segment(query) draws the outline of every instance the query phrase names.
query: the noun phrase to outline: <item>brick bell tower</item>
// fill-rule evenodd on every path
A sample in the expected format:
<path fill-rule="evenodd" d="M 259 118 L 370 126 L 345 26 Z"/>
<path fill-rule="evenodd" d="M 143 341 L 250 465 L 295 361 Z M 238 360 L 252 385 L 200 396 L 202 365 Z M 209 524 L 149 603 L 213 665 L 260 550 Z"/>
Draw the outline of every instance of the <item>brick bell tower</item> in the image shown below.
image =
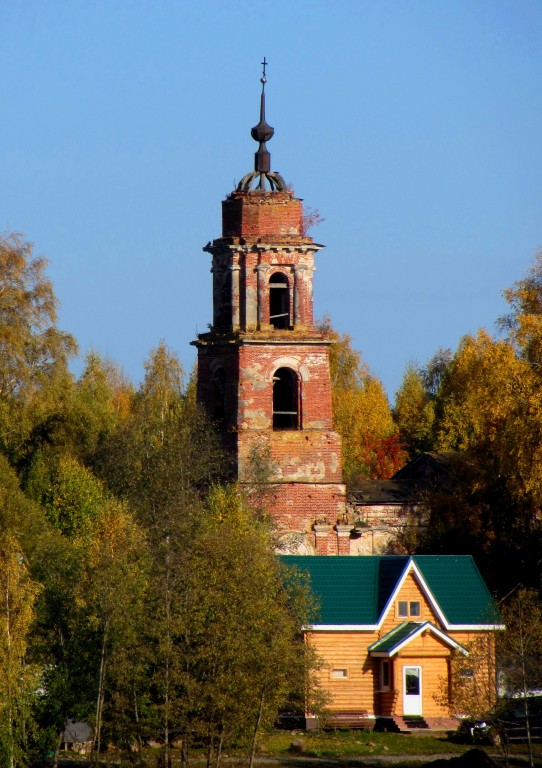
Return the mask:
<path fill-rule="evenodd" d="M 345 488 L 342 478 L 341 438 L 333 428 L 329 363 L 329 341 L 314 327 L 313 310 L 314 256 L 322 247 L 304 233 L 302 203 L 286 186 L 280 174 L 270 171 L 270 155 L 265 145 L 275 131 L 265 120 L 265 66 L 264 58 L 259 122 L 250 133 L 259 144 L 254 169 L 222 203 L 222 236 L 202 249 L 212 255 L 213 295 L 213 322 L 208 333 L 201 334 L 193 344 L 198 348 L 198 398 L 220 428 L 225 446 L 233 455 L 239 481 L 250 482 L 254 455 L 265 456 L 269 472 L 266 506 L 287 549 L 301 553 L 350 554 L 350 526 L 345 524 Z"/>

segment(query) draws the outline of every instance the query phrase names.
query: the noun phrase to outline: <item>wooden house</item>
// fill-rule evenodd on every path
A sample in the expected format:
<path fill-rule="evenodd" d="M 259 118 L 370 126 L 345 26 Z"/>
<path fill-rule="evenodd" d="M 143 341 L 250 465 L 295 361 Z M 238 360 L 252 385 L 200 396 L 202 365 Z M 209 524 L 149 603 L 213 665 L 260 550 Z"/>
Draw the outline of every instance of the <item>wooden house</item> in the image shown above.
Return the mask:
<path fill-rule="evenodd" d="M 328 709 L 334 721 L 352 724 L 362 722 L 369 724 L 382 718 L 390 720 L 389 727 L 403 729 L 410 726 L 439 728 L 452 726 L 449 706 L 441 697 L 449 690 L 451 663 L 454 654 L 468 654 L 469 644 L 478 637 L 494 638 L 494 631 L 503 628 L 494 602 L 471 556 L 365 556 L 359 557 L 283 556 L 283 562 L 310 575 L 311 588 L 320 603 L 320 615 L 318 621 L 306 629 L 306 637 L 324 662 L 319 674 L 320 685 L 332 697 Z M 309 728 L 314 718 L 309 715 L 306 722 Z"/>

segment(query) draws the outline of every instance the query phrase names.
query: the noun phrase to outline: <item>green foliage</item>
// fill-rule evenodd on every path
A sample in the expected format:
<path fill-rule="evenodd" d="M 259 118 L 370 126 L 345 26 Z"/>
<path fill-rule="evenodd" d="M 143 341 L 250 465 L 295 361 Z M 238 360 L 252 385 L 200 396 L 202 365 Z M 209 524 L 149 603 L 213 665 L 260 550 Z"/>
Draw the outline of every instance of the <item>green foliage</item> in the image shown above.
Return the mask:
<path fill-rule="evenodd" d="M 76 460 L 64 457 L 59 460 L 58 466 L 52 477 L 50 486 L 44 494 L 43 503 L 47 517 L 51 524 L 64 534 L 70 536 L 79 535 L 89 530 L 99 519 L 100 513 L 106 502 L 106 496 L 101 483 L 89 470 L 79 464 Z"/>
<path fill-rule="evenodd" d="M 393 415 L 403 442 L 408 445 L 411 459 L 421 451 L 431 450 L 432 444 L 432 431 L 434 419 L 434 403 L 425 385 L 423 373 L 416 365 L 410 364 L 405 372 L 401 387 L 396 394 L 396 400 Z"/>
<path fill-rule="evenodd" d="M 32 705 L 38 683 L 37 669 L 28 664 L 26 658 L 30 631 L 34 616 L 34 604 L 40 588 L 30 577 L 20 545 L 15 536 L 4 534 L 0 542 L 0 737 L 0 755 L 3 764 L 11 768 L 28 763 L 28 736 L 33 725 Z"/>
<path fill-rule="evenodd" d="M 296 692 L 298 701 L 302 701 L 306 691 L 307 674 L 311 666 L 310 649 L 299 640 L 301 625 L 310 621 L 310 602 L 307 591 L 294 578 L 289 592 L 284 588 L 285 578 L 271 549 L 268 534 L 245 506 L 236 487 L 214 486 L 210 492 L 200 526 L 180 552 L 172 539 L 165 539 L 155 570 L 162 574 L 157 584 L 155 615 L 159 689 L 161 693 L 165 732 L 169 732 L 175 722 L 188 744 L 193 738 L 206 741 L 210 763 L 217 763 L 222 749 L 234 741 L 256 737 L 260 727 L 273 721 L 280 707 Z"/>
<path fill-rule="evenodd" d="M 23 442 L 47 407 L 51 389 L 55 388 L 57 382 L 67 375 L 67 360 L 77 350 L 74 338 L 56 329 L 56 312 L 57 302 L 51 282 L 45 275 L 46 260 L 33 255 L 33 246 L 19 235 L 12 234 L 0 237 L 0 449 L 11 457 L 16 458 Z"/>
<path fill-rule="evenodd" d="M 126 499 L 149 528 L 175 515 L 182 509 L 187 516 L 201 493 L 216 477 L 224 472 L 225 462 L 218 447 L 216 435 L 204 414 L 192 399 L 186 396 L 182 387 L 183 375 L 179 360 L 161 344 L 152 354 L 146 365 L 146 376 L 134 399 L 131 411 L 100 449 L 96 464 L 97 471 L 116 495 Z"/>

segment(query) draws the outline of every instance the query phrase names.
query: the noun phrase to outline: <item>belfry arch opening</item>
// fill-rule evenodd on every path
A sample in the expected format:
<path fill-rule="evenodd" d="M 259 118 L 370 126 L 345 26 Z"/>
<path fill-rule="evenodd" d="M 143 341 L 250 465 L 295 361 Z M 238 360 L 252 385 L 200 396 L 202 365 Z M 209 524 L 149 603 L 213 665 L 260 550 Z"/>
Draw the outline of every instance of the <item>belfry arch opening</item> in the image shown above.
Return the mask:
<path fill-rule="evenodd" d="M 212 385 L 212 419 L 220 424 L 224 421 L 225 415 L 225 403 L 226 381 L 226 374 L 223 368 L 219 367 L 213 374 Z"/>
<path fill-rule="evenodd" d="M 284 367 L 277 369 L 273 377 L 273 430 L 296 430 L 301 428 L 300 414 L 299 379 L 297 373 L 289 368 Z"/>
<path fill-rule="evenodd" d="M 270 324 L 277 329 L 288 329 L 290 325 L 290 303 L 288 277 L 283 273 L 277 272 L 270 276 L 269 285 L 269 290 L 270 296 L 269 300 L 270 314 Z"/>

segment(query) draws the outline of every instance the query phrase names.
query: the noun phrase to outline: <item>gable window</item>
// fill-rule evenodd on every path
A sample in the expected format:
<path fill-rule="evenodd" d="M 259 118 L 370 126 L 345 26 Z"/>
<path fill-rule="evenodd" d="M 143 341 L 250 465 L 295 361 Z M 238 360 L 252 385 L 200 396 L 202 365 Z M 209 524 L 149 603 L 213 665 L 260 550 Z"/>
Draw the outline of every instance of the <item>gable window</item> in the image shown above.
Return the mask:
<path fill-rule="evenodd" d="M 390 662 L 386 659 L 382 659 L 380 663 L 380 690 L 389 690 L 390 686 Z"/>
<path fill-rule="evenodd" d="M 293 430 L 300 428 L 299 409 L 299 384 L 298 377 L 295 371 L 289 368 L 279 368 L 275 373 L 273 377 L 273 430 Z"/>
<path fill-rule="evenodd" d="M 421 605 L 420 601 L 401 601 L 403 600 L 397 602 L 397 618 L 411 618 L 416 619 L 421 617 Z"/>
<path fill-rule="evenodd" d="M 332 667 L 330 675 L 331 679 L 336 680 L 344 680 L 348 679 L 349 675 L 348 668 L 340 667 Z"/>
<path fill-rule="evenodd" d="M 277 329 L 288 329 L 290 325 L 290 310 L 289 289 L 287 276 L 283 273 L 277 272 L 272 275 L 269 282 L 270 296 L 269 302 L 270 310 L 270 324 Z"/>

